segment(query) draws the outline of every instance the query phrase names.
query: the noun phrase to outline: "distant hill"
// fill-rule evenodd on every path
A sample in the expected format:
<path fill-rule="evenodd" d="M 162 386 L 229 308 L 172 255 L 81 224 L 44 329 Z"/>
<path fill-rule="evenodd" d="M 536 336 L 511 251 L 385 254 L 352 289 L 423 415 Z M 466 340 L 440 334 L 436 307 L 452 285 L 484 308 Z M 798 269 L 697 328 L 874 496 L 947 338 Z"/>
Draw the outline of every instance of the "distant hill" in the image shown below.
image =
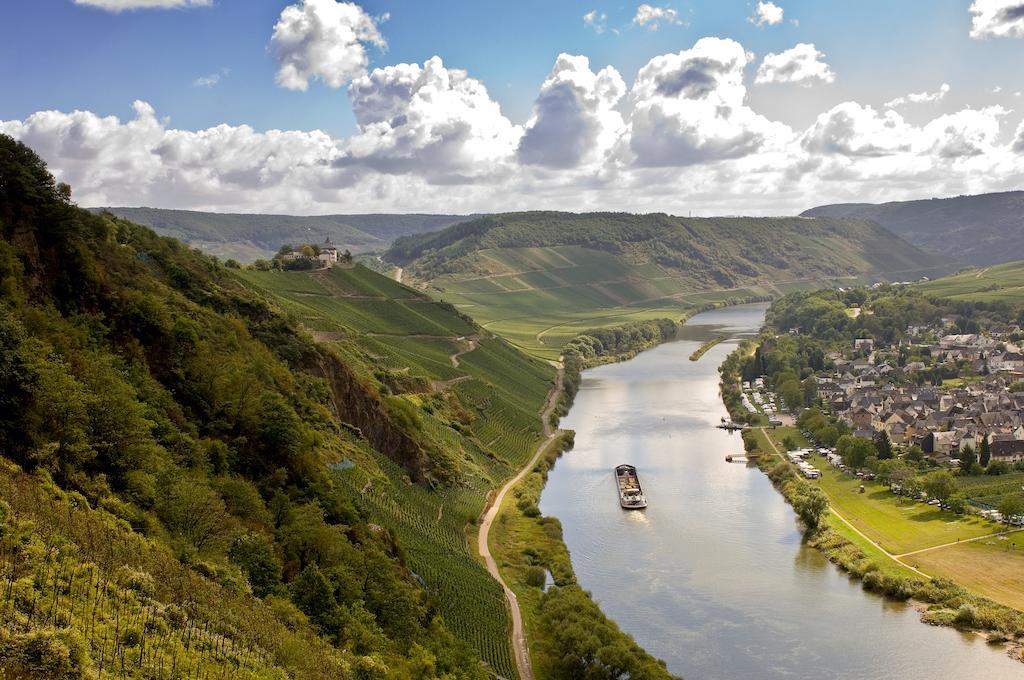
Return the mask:
<path fill-rule="evenodd" d="M 944 259 L 921 251 L 872 222 L 855 219 L 761 218 L 682 218 L 659 214 L 526 212 L 481 217 L 432 233 L 398 238 L 383 257 L 404 269 L 406 279 L 457 305 L 487 327 L 502 334 L 537 356 L 556 357 L 561 346 L 577 333 L 595 327 L 606 327 L 646 318 L 678 318 L 709 304 L 772 297 L 793 288 L 880 278 L 912 279 L 923 273 L 944 273 Z"/>
<path fill-rule="evenodd" d="M 802 215 L 809 217 L 853 217 L 872 220 L 925 250 L 960 262 L 978 265 L 990 265 L 1024 258 L 1024 191 L 1016 191 L 949 198 L 875 204 L 858 203 L 825 205 L 805 211 Z"/>
<path fill-rule="evenodd" d="M 237 259 L 244 262 L 271 255 L 286 243 L 322 241 L 328 236 L 336 244 L 355 253 L 386 249 L 396 237 L 440 229 L 469 218 L 463 216 L 414 214 L 373 214 L 306 216 L 219 213 L 149 208 L 106 207 L 90 209 L 94 212 L 108 211 L 119 217 L 150 227 L 160 234 L 173 237 L 219 257 Z"/>

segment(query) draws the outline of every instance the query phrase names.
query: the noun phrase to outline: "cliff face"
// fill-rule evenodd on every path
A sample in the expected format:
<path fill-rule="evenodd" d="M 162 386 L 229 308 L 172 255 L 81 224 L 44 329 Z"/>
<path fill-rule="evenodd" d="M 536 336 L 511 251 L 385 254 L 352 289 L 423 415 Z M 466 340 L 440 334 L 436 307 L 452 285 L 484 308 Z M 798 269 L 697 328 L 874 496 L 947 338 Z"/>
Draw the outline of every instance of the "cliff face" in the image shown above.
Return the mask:
<path fill-rule="evenodd" d="M 335 413 L 342 422 L 355 426 L 374 448 L 405 469 L 416 482 L 426 481 L 431 460 L 423 447 L 394 423 L 374 390 L 363 383 L 355 373 L 327 348 L 318 346 L 315 365 L 311 367 L 317 375 L 325 379 L 330 387 Z"/>

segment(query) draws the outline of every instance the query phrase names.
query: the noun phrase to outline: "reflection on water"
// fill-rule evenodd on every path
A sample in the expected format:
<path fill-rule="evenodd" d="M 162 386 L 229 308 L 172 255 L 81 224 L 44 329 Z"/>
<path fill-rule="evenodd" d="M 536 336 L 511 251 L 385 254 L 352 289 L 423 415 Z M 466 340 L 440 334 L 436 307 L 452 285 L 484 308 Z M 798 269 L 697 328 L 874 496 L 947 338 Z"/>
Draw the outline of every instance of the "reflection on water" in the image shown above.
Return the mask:
<path fill-rule="evenodd" d="M 718 365 L 742 337 L 757 333 L 766 305 L 748 305 L 700 314 L 685 326 L 679 340 L 644 353 L 629 362 L 601 367 L 586 373 L 574 406 L 562 426 L 576 430 L 576 447 L 556 464 L 540 502 L 543 513 L 560 518 L 580 582 L 619 625 L 686 679 L 783 678 L 912 679 L 1024 677 L 1024 667 L 975 636 L 923 625 L 914 609 L 867 593 L 814 550 L 804 547 L 792 512 L 762 473 L 745 465 L 724 463 L 725 454 L 743 452 L 740 437 L 714 428 L 725 412 L 718 396 Z M 611 469 L 622 462 L 636 465 L 650 506 L 641 512 L 620 510 Z M 687 359 L 703 342 L 721 335 L 731 338 L 708 351 L 698 363 Z"/>

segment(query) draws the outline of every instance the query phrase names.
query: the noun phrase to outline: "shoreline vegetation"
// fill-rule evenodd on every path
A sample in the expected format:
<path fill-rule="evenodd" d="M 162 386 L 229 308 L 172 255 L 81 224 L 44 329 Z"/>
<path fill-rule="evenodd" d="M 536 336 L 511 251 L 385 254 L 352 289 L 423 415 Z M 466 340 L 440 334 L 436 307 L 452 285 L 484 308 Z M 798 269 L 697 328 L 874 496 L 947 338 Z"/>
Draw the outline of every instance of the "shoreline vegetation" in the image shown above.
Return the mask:
<path fill-rule="evenodd" d="M 860 580 L 864 589 L 900 601 L 913 603 L 922 612 L 921 621 L 931 625 L 946 626 L 983 635 L 991 643 L 1006 643 L 1008 654 L 1019 661 L 1024 661 L 1024 613 L 974 593 L 947 578 L 925 577 L 900 568 L 898 564 L 881 553 L 871 555 L 859 541 L 855 542 L 832 526 L 833 513 L 827 505 L 812 517 L 806 516 L 807 487 L 818 489 L 797 476 L 793 466 L 774 450 L 771 440 L 765 448 L 758 435 L 770 437 L 762 428 L 747 428 L 742 434 L 748 452 L 764 454 L 751 460 L 769 479 L 795 511 L 805 529 L 804 537 L 806 544 L 820 551 L 834 564 L 851 576 Z M 732 418 L 737 418 L 744 415 L 739 396 L 740 369 L 744 359 L 754 352 L 757 346 L 756 341 L 744 341 L 722 363 L 720 388 L 723 400 Z"/>
<path fill-rule="evenodd" d="M 727 339 L 726 335 L 721 335 L 706 342 L 702 345 L 690 355 L 689 360 L 695 362 L 702 358 L 704 354 L 718 344 Z"/>

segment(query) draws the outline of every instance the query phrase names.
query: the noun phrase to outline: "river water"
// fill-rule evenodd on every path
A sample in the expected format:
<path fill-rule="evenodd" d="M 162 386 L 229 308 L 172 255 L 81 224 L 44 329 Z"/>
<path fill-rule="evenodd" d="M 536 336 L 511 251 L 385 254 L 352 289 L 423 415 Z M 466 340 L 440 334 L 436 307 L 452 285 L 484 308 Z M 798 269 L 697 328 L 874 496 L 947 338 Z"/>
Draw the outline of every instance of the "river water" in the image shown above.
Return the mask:
<path fill-rule="evenodd" d="M 597 599 L 604 611 L 647 650 L 667 662 L 670 670 L 690 680 L 798 678 L 868 680 L 911 680 L 1024 678 L 1024 666 L 978 637 L 922 624 L 915 609 L 868 593 L 812 549 L 803 546 L 793 512 L 760 470 L 723 462 L 726 454 L 743 452 L 740 437 L 713 427 L 726 413 L 718 395 L 718 366 L 740 339 L 757 333 L 767 305 L 747 305 L 703 313 L 688 321 L 679 339 L 645 352 L 630 361 L 585 371 L 579 395 L 561 427 L 576 430 L 575 448 L 558 460 L 541 498 L 542 512 L 560 518 L 579 582 Z M 644 512 L 620 510 L 611 470 L 620 462 L 636 465 L 650 505 Z M 694 363 L 687 358 L 705 340 L 722 334 L 730 337 Z"/>

